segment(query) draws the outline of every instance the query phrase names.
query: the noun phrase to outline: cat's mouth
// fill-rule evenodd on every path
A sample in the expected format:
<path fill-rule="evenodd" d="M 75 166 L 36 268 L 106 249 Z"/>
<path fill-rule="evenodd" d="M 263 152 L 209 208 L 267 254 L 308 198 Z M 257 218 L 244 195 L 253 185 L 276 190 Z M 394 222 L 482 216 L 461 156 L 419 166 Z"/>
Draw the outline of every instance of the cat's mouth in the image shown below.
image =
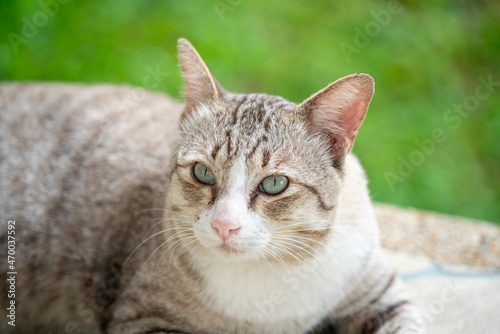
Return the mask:
<path fill-rule="evenodd" d="M 219 250 L 223 253 L 228 254 L 239 254 L 242 252 L 238 250 L 230 246 L 229 246 L 225 243 L 216 248 Z"/>

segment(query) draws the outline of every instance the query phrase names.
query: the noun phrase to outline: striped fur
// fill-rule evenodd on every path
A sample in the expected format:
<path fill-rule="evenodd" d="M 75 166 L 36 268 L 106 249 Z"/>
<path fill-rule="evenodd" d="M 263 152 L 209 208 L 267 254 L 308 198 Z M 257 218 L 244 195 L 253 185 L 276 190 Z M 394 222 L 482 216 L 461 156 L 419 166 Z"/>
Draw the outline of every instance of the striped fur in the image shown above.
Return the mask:
<path fill-rule="evenodd" d="M 279 97 L 262 94 L 234 94 L 224 90 L 187 40 L 179 40 L 179 56 L 186 84 L 186 106 L 182 106 L 163 95 L 126 87 L 47 84 L 2 84 L 0 93 L 0 217 L 17 220 L 17 327 L 8 326 L 5 318 L 0 320 L 1 333 L 53 332 L 98 333 L 380 333 L 421 333 L 417 313 L 381 251 L 363 170 L 354 156 L 349 153 L 373 92 L 373 79 L 361 73 L 338 80 L 299 105 Z M 271 197 L 260 190 L 259 185 L 269 175 L 285 175 L 290 183 L 282 193 Z M 202 162 L 216 176 L 214 185 L 203 184 L 193 177 L 193 165 Z M 223 220 L 236 226 L 225 240 L 221 239 L 213 222 Z M 0 222 L 0 249 L 7 252 L 7 220 Z M 2 283 L 8 270 L 5 261 L 0 263 Z M 0 299 L 5 305 L 8 286 L 3 284 Z"/>

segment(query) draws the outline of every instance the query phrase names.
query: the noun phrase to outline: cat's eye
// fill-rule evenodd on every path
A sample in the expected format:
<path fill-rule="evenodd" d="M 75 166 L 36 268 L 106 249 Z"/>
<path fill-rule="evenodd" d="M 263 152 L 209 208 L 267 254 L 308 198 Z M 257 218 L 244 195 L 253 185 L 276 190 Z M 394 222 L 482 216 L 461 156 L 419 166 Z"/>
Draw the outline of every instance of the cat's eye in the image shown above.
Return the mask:
<path fill-rule="evenodd" d="M 287 187 L 289 183 L 289 181 L 287 177 L 279 175 L 273 175 L 266 177 L 259 185 L 259 189 L 260 191 L 270 195 L 276 195 L 284 191 Z"/>
<path fill-rule="evenodd" d="M 215 183 L 215 179 L 214 175 L 210 169 L 206 166 L 203 164 L 198 162 L 194 165 L 193 170 L 193 174 L 194 178 L 200 182 L 205 184 L 212 185 Z"/>

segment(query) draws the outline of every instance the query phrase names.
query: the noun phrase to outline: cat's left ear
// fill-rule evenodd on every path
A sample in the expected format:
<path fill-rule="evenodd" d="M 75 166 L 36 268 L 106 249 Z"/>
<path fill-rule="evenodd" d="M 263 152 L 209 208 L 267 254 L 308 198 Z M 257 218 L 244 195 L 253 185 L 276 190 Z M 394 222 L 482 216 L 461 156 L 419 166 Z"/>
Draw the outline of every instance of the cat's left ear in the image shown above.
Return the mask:
<path fill-rule="evenodd" d="M 185 83 L 185 101 L 186 105 L 182 117 L 183 118 L 189 115 L 199 104 L 212 103 L 217 102 L 225 92 L 224 90 L 212 74 L 207 66 L 191 43 L 183 38 L 178 39 L 178 55 Z"/>
<path fill-rule="evenodd" d="M 351 150 L 359 128 L 364 119 L 370 102 L 374 92 L 374 80 L 369 74 L 359 73 L 344 77 L 332 83 L 306 100 L 297 107 L 297 113 L 305 118 L 310 128 L 315 131 L 320 131 L 329 137 L 333 156 L 336 161 L 340 162 Z"/>

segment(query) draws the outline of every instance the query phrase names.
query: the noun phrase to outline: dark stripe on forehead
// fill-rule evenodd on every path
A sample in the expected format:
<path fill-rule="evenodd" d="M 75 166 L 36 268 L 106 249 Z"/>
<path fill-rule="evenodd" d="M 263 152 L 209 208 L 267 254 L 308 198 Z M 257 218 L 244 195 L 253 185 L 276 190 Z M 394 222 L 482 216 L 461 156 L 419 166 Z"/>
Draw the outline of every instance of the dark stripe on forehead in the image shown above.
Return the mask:
<path fill-rule="evenodd" d="M 321 208 L 326 211 L 332 210 L 335 207 L 332 205 L 330 206 L 325 203 L 320 194 L 318 190 L 313 186 L 306 184 L 297 182 L 295 183 L 304 187 L 316 196 Z"/>
<path fill-rule="evenodd" d="M 271 118 L 269 114 L 264 122 L 264 130 L 267 132 L 269 132 Z"/>
<path fill-rule="evenodd" d="M 227 148 L 227 154 L 228 158 L 230 156 L 231 148 L 231 130 L 227 130 L 226 133 L 226 138 L 228 143 Z"/>
<path fill-rule="evenodd" d="M 255 118 L 256 112 L 257 114 L 259 110 L 264 109 L 263 101 L 261 100 L 254 100 L 250 102 L 250 107 L 245 109 L 242 115 L 240 115 L 239 120 L 240 123 L 244 123 L 244 120 L 254 120 Z"/>
<path fill-rule="evenodd" d="M 220 145 L 219 144 L 215 144 L 215 145 L 212 150 L 211 155 L 213 160 L 214 158 L 214 161 L 220 148 Z"/>
<path fill-rule="evenodd" d="M 266 148 L 263 153 L 262 168 L 266 167 L 269 162 L 270 158 L 270 153 Z"/>
<path fill-rule="evenodd" d="M 237 118 L 241 105 L 248 99 L 248 95 L 245 95 L 239 102 L 237 106 L 235 108 L 232 113 L 232 117 L 231 124 L 232 125 L 234 126 L 237 122 Z"/>
<path fill-rule="evenodd" d="M 257 148 L 261 143 L 262 142 L 262 138 L 258 138 L 255 144 L 252 149 L 251 149 L 249 154 L 247 155 L 246 160 L 250 160 L 253 156 Z"/>
<path fill-rule="evenodd" d="M 267 109 L 262 107 L 256 112 L 256 121 L 258 124 L 262 123 L 263 119 L 267 112 Z"/>

